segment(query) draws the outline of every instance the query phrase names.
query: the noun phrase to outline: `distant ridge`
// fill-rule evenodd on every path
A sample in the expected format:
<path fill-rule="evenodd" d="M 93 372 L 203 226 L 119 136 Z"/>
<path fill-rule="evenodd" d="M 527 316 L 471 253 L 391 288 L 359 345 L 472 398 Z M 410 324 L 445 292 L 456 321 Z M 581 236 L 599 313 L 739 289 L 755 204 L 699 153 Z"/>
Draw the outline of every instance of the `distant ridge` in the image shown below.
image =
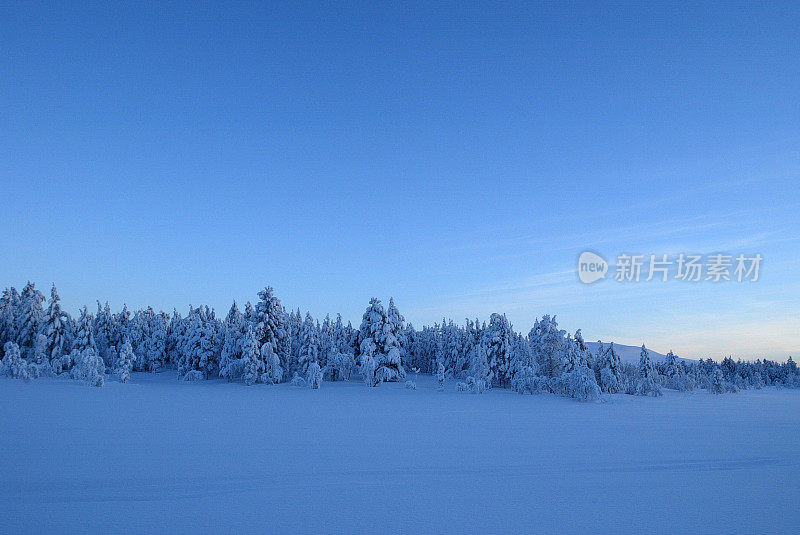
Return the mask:
<path fill-rule="evenodd" d="M 631 363 L 635 364 L 639 362 L 641 350 L 641 346 L 632 346 L 614 343 L 615 350 L 620 357 L 622 362 Z M 665 358 L 665 354 L 659 353 L 648 348 L 649 355 L 652 360 L 662 360 Z M 598 346 L 598 342 L 587 342 L 587 344 L 594 355 L 597 351 Z M 603 342 L 603 346 L 608 346 L 611 342 Z M 680 357 L 683 360 L 693 360 Z"/>

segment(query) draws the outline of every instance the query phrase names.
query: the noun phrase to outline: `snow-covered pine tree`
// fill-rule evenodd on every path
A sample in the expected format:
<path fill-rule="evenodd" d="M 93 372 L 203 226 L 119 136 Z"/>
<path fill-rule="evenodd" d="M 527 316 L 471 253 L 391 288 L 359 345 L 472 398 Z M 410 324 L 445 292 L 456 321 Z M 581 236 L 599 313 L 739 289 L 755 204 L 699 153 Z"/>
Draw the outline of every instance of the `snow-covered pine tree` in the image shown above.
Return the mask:
<path fill-rule="evenodd" d="M 565 331 L 559 329 L 555 316 L 545 315 L 535 326 L 529 337 L 535 353 L 539 366 L 539 373 L 544 376 L 549 377 L 557 377 L 561 374 L 560 365 L 565 346 L 566 335 Z"/>
<path fill-rule="evenodd" d="M 18 379 L 29 380 L 30 376 L 28 364 L 21 356 L 18 344 L 12 341 L 4 343 L 4 356 L 2 362 L 0 362 L 0 375 L 7 376 Z"/>
<path fill-rule="evenodd" d="M 239 345 L 238 351 L 240 356 L 235 360 L 229 360 L 226 364 L 226 377 L 231 381 L 241 376 L 245 385 L 250 386 L 259 381 L 260 381 L 265 371 L 264 361 L 261 354 L 262 348 L 259 343 L 251 323 L 247 322 L 242 322 L 245 326 L 245 332 L 236 343 Z M 263 350 L 270 350 L 271 346 L 266 343 Z"/>
<path fill-rule="evenodd" d="M 276 384 L 281 382 L 284 376 L 284 372 L 281 366 L 280 359 L 276 354 L 272 352 L 271 345 L 267 344 L 261 347 L 261 361 L 264 367 L 260 380 L 266 384 Z"/>
<path fill-rule="evenodd" d="M 321 387 L 323 376 L 322 371 L 317 361 L 313 361 L 309 366 L 306 378 L 306 383 L 308 387 L 314 389 L 318 389 Z"/>
<path fill-rule="evenodd" d="M 82 380 L 92 386 L 103 386 L 105 378 L 105 364 L 98 354 L 93 333 L 93 318 L 88 312 L 87 307 L 84 306 L 79 319 L 70 357 L 73 364 L 70 370 L 70 375 L 73 379 Z"/>
<path fill-rule="evenodd" d="M 638 370 L 638 379 L 635 391 L 636 395 L 657 397 L 663 395 L 656 376 L 657 373 L 653 365 L 648 352 L 644 344 L 642 346 Z"/>
<path fill-rule="evenodd" d="M 301 327 L 299 338 L 300 338 L 300 351 L 297 374 L 300 377 L 307 383 L 309 376 L 309 368 L 311 364 L 319 361 L 319 335 L 314 321 L 309 312 L 307 312 L 305 319 Z"/>
<path fill-rule="evenodd" d="M 470 357 L 469 372 L 466 383 L 467 389 L 473 393 L 482 393 L 486 390 L 491 387 L 492 374 L 488 362 L 488 355 L 485 347 L 480 342 L 471 348 L 469 356 Z"/>
<path fill-rule="evenodd" d="M 41 292 L 35 289 L 35 284 L 29 281 L 22 292 L 16 319 L 17 323 L 16 327 L 17 335 L 16 341 L 21 353 L 23 357 L 32 358 L 36 335 L 40 332 L 42 320 L 44 315 L 43 304 L 45 297 Z"/>
<path fill-rule="evenodd" d="M 108 301 L 103 307 L 98 299 L 97 304 L 97 312 L 94 318 L 94 322 L 93 329 L 98 353 L 108 367 L 113 367 L 112 356 L 114 345 L 113 318 Z"/>
<path fill-rule="evenodd" d="M 66 332 L 67 328 L 65 318 L 66 314 L 62 310 L 60 304 L 60 298 L 54 283 L 51 289 L 51 296 L 43 320 L 42 331 L 47 339 L 47 350 L 52 369 L 54 373 L 58 374 L 63 371 L 62 358 L 66 348 Z"/>
<path fill-rule="evenodd" d="M 619 355 L 616 352 L 612 341 L 608 348 L 603 349 L 602 343 L 598 342 L 599 346 L 597 356 L 595 357 L 596 377 L 600 376 L 598 383 L 602 392 L 611 393 L 620 393 L 623 389 L 623 382 L 621 362 Z"/>
<path fill-rule="evenodd" d="M 167 354 L 166 350 L 167 334 L 169 323 L 169 317 L 163 313 L 153 314 L 149 319 L 149 328 L 146 337 L 143 341 L 144 353 L 146 361 L 146 369 L 149 371 L 155 371 L 164 367 L 167 362 Z"/>
<path fill-rule="evenodd" d="M 437 391 L 445 391 L 446 370 L 444 364 L 443 358 L 437 358 L 437 371 L 436 375 L 437 379 Z"/>
<path fill-rule="evenodd" d="M 0 359 L 3 355 L 5 342 L 15 342 L 17 338 L 16 323 L 16 318 L 20 297 L 16 289 L 12 287 L 5 289 L 0 300 Z"/>
<path fill-rule="evenodd" d="M 242 366 L 242 356 L 241 343 L 247 329 L 243 315 L 234 301 L 226 317 L 224 324 L 225 331 L 223 344 L 220 356 L 220 376 L 225 378 L 229 381 L 237 380 L 244 372 Z M 260 353 L 260 348 L 257 348 L 257 353 Z"/>
<path fill-rule="evenodd" d="M 671 350 L 666 355 L 664 363 L 665 387 L 676 390 L 683 391 L 693 390 L 694 383 L 681 367 L 677 358 Z"/>
<path fill-rule="evenodd" d="M 582 356 L 577 345 L 570 335 L 568 333 L 565 345 L 565 350 L 562 355 L 561 360 L 561 374 L 568 373 L 576 369 L 582 365 L 581 358 Z"/>
<path fill-rule="evenodd" d="M 269 344 L 271 352 L 278 356 L 285 381 L 288 375 L 294 372 L 297 364 L 291 361 L 289 338 L 290 334 L 286 329 L 286 315 L 279 300 L 274 294 L 273 287 L 268 287 L 259 292 L 259 301 L 255 306 L 256 326 L 256 336 L 260 345 Z M 265 354 L 263 349 L 260 354 Z"/>
<path fill-rule="evenodd" d="M 217 369 L 218 364 L 215 360 L 215 338 L 216 334 L 214 328 L 207 319 L 207 313 L 201 307 L 191 311 L 187 319 L 187 331 L 186 340 L 178 366 L 178 376 L 188 381 L 193 381 L 207 379 Z"/>
<path fill-rule="evenodd" d="M 361 361 L 360 370 L 362 378 L 367 386 L 374 387 L 378 385 L 379 381 L 376 380 L 375 373 L 376 369 L 375 360 L 376 346 L 373 339 L 370 337 L 362 340 L 360 347 L 361 352 L 360 357 Z"/>
<path fill-rule="evenodd" d="M 511 361 L 511 345 L 512 329 L 505 315 L 493 313 L 490 318 L 490 322 L 484 333 L 484 345 L 487 351 L 492 378 L 494 384 L 502 388 L 509 385 L 512 378 Z"/>
<path fill-rule="evenodd" d="M 53 374 L 50 364 L 47 337 L 40 332 L 36 336 L 34 346 L 33 356 L 31 362 L 34 368 L 33 372 L 35 377 L 45 376 L 49 376 Z"/>
<path fill-rule="evenodd" d="M 129 382 L 133 366 L 134 356 L 132 347 L 129 342 L 126 341 L 121 344 L 118 355 L 116 359 L 116 364 L 115 373 L 118 375 L 120 382 L 125 383 Z"/>
<path fill-rule="evenodd" d="M 378 298 L 372 298 L 362 318 L 362 322 L 359 332 L 359 359 L 361 363 L 361 373 L 366 384 L 370 386 L 377 386 L 381 379 L 376 377 L 377 361 L 382 350 L 383 329 L 386 322 L 386 313 Z"/>
<path fill-rule="evenodd" d="M 336 343 L 335 336 L 335 326 L 329 315 L 327 314 L 318 330 L 319 336 L 319 354 L 318 361 L 322 370 L 325 370 L 328 364 L 329 359 L 335 355 L 335 347 Z"/>
<path fill-rule="evenodd" d="M 581 348 L 579 342 L 568 335 L 566 340 L 564 354 L 561 365 L 561 376 L 550 379 L 551 388 L 554 392 L 583 401 L 593 401 L 599 399 L 601 392 L 600 388 L 597 384 L 594 372 L 589 368 L 585 359 L 585 354 Z"/>
<path fill-rule="evenodd" d="M 578 351 L 581 362 L 594 371 L 594 362 L 593 357 L 591 351 L 583 338 L 581 329 L 578 329 L 574 336 L 574 340 L 577 346 L 576 349 Z"/>
<path fill-rule="evenodd" d="M 724 374 L 720 366 L 715 366 L 711 374 L 710 381 L 710 385 L 708 389 L 710 393 L 718 394 L 722 394 L 728 392 L 729 390 L 724 377 Z"/>
<path fill-rule="evenodd" d="M 130 332 L 131 314 L 125 303 L 120 312 L 113 315 L 113 341 L 115 346 L 120 347 L 126 341 L 131 342 Z"/>
<path fill-rule="evenodd" d="M 179 359 L 180 348 L 184 327 L 183 319 L 176 309 L 174 309 L 168 323 L 167 335 L 165 343 L 165 350 L 167 361 L 170 366 L 175 366 Z"/>
<path fill-rule="evenodd" d="M 405 372 L 402 361 L 401 355 L 400 336 L 404 328 L 404 319 L 395 306 L 391 297 L 389 307 L 386 314 L 379 341 L 379 347 L 380 351 L 376 360 L 376 377 L 378 381 L 385 382 L 390 382 L 399 381 L 405 379 Z"/>
<path fill-rule="evenodd" d="M 136 311 L 133 315 L 128 327 L 127 333 L 134 352 L 134 370 L 139 371 L 147 371 L 148 354 L 145 342 L 150 335 L 151 321 L 156 312 L 150 307 L 146 309 Z"/>

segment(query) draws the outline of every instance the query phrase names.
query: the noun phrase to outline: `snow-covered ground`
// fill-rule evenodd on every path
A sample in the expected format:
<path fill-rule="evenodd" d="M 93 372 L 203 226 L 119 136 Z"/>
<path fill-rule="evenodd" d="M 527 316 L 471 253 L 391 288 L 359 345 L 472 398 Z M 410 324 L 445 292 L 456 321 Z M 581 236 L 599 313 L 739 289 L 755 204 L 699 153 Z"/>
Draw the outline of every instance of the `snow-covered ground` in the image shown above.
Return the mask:
<path fill-rule="evenodd" d="M 450 383 L 446 392 L 436 392 L 433 378 L 420 376 L 416 392 L 392 383 L 371 390 L 359 382 L 327 384 L 317 391 L 284 385 L 248 387 L 216 381 L 198 384 L 180 382 L 171 374 L 134 374 L 130 385 L 111 380 L 101 389 L 62 379 L 40 379 L 29 382 L 0 378 L 0 531 L 7 533 L 107 532 L 192 533 L 216 532 L 419 533 L 800 533 L 800 391 L 768 389 L 721 396 L 670 392 L 657 399 L 618 395 L 594 405 L 548 395 L 527 396 L 496 390 L 480 395 L 458 393 Z"/>

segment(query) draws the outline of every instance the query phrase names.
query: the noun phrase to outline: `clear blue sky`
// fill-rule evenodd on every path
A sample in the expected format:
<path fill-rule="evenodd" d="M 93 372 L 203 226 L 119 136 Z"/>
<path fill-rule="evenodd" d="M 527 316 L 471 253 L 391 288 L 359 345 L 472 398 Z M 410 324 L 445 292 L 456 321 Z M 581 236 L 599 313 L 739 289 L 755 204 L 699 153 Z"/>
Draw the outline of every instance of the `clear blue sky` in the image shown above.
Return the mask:
<path fill-rule="evenodd" d="M 557 313 L 564 328 L 582 328 L 587 339 L 611 339 L 694 356 L 797 357 L 800 295 L 800 6 L 795 2 L 688 4 L 503 3 L 402 4 L 276 3 L 71 5 L 6 2 L 0 11 L 0 283 L 22 287 L 29 278 L 45 290 L 55 281 L 69 310 L 99 298 L 113 305 L 185 310 L 189 303 L 207 303 L 224 314 L 233 298 L 244 302 L 269 283 L 287 306 L 322 315 L 339 311 L 356 324 L 371 296 L 394 297 L 406 318 L 416 324 L 506 311 L 517 329 L 527 332 L 537 315 Z M 589 247 L 612 261 L 618 253 L 760 253 L 765 257 L 758 283 L 579 283 L 574 270 L 578 254 Z"/>

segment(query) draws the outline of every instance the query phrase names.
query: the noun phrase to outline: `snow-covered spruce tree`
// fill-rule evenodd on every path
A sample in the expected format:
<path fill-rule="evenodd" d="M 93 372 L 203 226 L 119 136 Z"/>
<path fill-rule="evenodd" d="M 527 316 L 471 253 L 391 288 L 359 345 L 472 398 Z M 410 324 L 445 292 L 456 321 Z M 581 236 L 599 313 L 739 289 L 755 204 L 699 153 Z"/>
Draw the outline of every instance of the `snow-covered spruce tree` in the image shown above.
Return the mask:
<path fill-rule="evenodd" d="M 151 321 L 155 313 L 153 309 L 149 307 L 147 309 L 135 311 L 128 327 L 127 333 L 134 352 L 134 370 L 139 371 L 146 371 L 148 358 L 147 349 L 145 342 L 150 335 Z"/>
<path fill-rule="evenodd" d="M 440 357 L 437 360 L 437 374 L 436 372 L 437 380 L 437 391 L 444 391 L 445 387 L 446 374 L 446 370 L 444 364 L 444 359 Z"/>
<path fill-rule="evenodd" d="M 18 379 L 29 380 L 30 376 L 28 364 L 21 356 L 18 344 L 14 342 L 10 341 L 4 344 L 4 357 L 0 365 L 0 375 L 7 376 Z"/>
<path fill-rule="evenodd" d="M 602 392 L 609 393 L 618 393 L 623 391 L 623 377 L 620 357 L 616 352 L 612 341 L 608 348 L 603 348 L 602 343 L 598 342 L 599 346 L 594 360 L 595 366 L 595 374 Z"/>
<path fill-rule="evenodd" d="M 360 348 L 361 352 L 360 357 L 361 361 L 360 370 L 363 380 L 368 387 L 376 387 L 380 382 L 376 380 L 375 373 L 376 370 L 375 359 L 376 346 L 372 338 L 367 338 L 362 341 Z"/>
<path fill-rule="evenodd" d="M 319 340 L 319 354 L 318 361 L 324 374 L 329 358 L 333 356 L 333 350 L 335 346 L 335 330 L 333 321 L 331 319 L 329 314 L 327 314 L 322 323 L 318 328 Z"/>
<path fill-rule="evenodd" d="M 568 335 L 566 342 L 566 347 L 561 365 L 562 373 L 559 377 L 550 379 L 551 388 L 554 392 L 583 401 L 593 401 L 599 399 L 601 391 L 597 384 L 594 372 L 589 368 L 585 358 L 585 353 L 575 339 Z"/>
<path fill-rule="evenodd" d="M 284 376 L 284 372 L 281 366 L 280 359 L 272 350 L 270 345 L 268 344 L 261 347 L 261 360 L 264 370 L 261 375 L 260 381 L 266 384 L 276 384 L 281 382 Z"/>
<path fill-rule="evenodd" d="M 677 358 L 671 350 L 666 355 L 664 363 L 665 387 L 680 391 L 688 391 L 694 389 L 694 383 L 681 367 Z"/>
<path fill-rule="evenodd" d="M 462 355 L 462 349 L 459 337 L 459 330 L 452 320 L 445 320 L 443 317 L 440 333 L 441 340 L 440 345 L 440 353 L 446 370 L 456 378 L 462 370 L 461 363 L 458 358 Z"/>
<path fill-rule="evenodd" d="M 143 342 L 146 361 L 146 369 L 149 371 L 156 371 L 163 368 L 167 362 L 167 354 L 166 350 L 167 338 L 167 334 L 169 323 L 169 317 L 163 313 L 154 314 L 150 319 L 149 332 Z"/>
<path fill-rule="evenodd" d="M 0 300 L 0 358 L 2 358 L 4 351 L 4 344 L 10 341 L 15 342 L 17 338 L 16 327 L 16 318 L 20 297 L 16 289 L 12 287 L 5 289 Z"/>
<path fill-rule="evenodd" d="M 559 329 L 555 316 L 545 315 L 541 320 L 537 322 L 529 335 L 529 340 L 533 348 L 539 367 L 539 373 L 546 377 L 558 377 L 561 373 L 560 364 L 564 349 L 565 343 L 565 331 Z"/>
<path fill-rule="evenodd" d="M 54 375 L 50 362 L 47 345 L 47 337 L 40 332 L 36 335 L 32 355 L 29 361 L 29 372 L 32 378 L 45 377 L 49 377 Z"/>
<path fill-rule="evenodd" d="M 548 389 L 546 379 L 540 376 L 538 372 L 539 366 L 532 347 L 529 341 L 520 336 L 516 336 L 517 340 L 512 350 L 512 361 L 511 365 L 513 378 L 511 384 L 512 389 L 521 394 L 529 394 L 540 393 Z"/>
<path fill-rule="evenodd" d="M 123 308 L 120 312 L 113 315 L 113 341 L 115 346 L 120 347 L 126 341 L 131 342 L 130 332 L 131 314 L 126 304 L 123 304 Z"/>
<path fill-rule="evenodd" d="M 51 367 L 54 373 L 59 374 L 63 371 L 63 367 L 62 358 L 66 348 L 66 334 L 67 327 L 65 319 L 66 314 L 62 310 L 60 304 L 60 298 L 54 283 L 51 289 L 51 296 L 43 319 L 42 332 L 46 336 L 48 357 L 50 361 Z"/>
<path fill-rule="evenodd" d="M 722 369 L 718 366 L 715 366 L 711 374 L 710 385 L 708 389 L 710 393 L 721 394 L 727 392 L 728 390 Z"/>
<path fill-rule="evenodd" d="M 592 353 L 585 341 L 582 335 L 581 329 L 578 329 L 574 336 L 574 340 L 577 346 L 577 350 L 580 354 L 580 358 L 581 362 L 587 365 L 590 369 L 594 370 L 594 361 Z"/>
<path fill-rule="evenodd" d="M 300 351 L 297 374 L 307 382 L 309 377 L 309 368 L 311 364 L 319 361 L 319 337 L 316 324 L 308 311 L 301 327 L 300 336 Z"/>
<path fill-rule="evenodd" d="M 636 395 L 657 397 L 663 395 L 656 376 L 657 373 L 650 359 L 649 354 L 644 344 L 642 346 L 638 370 L 638 379 L 635 391 Z"/>
<path fill-rule="evenodd" d="M 465 381 L 458 384 L 459 390 L 479 394 L 491 387 L 491 372 L 488 362 L 488 356 L 485 347 L 479 343 L 471 348 L 469 355 L 469 365 L 468 374 Z"/>
<path fill-rule="evenodd" d="M 215 330 L 208 320 L 206 312 L 201 307 L 190 311 L 187 321 L 187 332 L 186 339 L 178 365 L 178 376 L 188 381 L 195 381 L 209 378 L 217 368 Z"/>
<path fill-rule="evenodd" d="M 246 331 L 246 326 L 243 314 L 240 311 L 235 301 L 234 301 L 226 317 L 224 324 L 225 331 L 223 344 L 220 356 L 220 376 L 225 378 L 229 381 L 233 381 L 239 379 L 244 374 L 241 344 Z M 256 351 L 260 354 L 260 346 Z"/>
<path fill-rule="evenodd" d="M 229 355 L 224 376 L 229 380 L 233 380 L 238 377 L 242 378 L 245 385 L 250 386 L 262 379 L 262 375 L 265 371 L 264 361 L 261 354 L 262 348 L 257 339 L 255 331 L 249 322 L 242 322 L 245 327 L 245 332 L 236 343 L 238 346 L 238 358 L 234 359 Z M 268 344 L 264 346 L 264 350 L 271 350 L 271 346 Z"/>
<path fill-rule="evenodd" d="M 319 389 L 322 383 L 323 377 L 322 371 L 318 363 L 319 362 L 314 361 L 309 365 L 306 377 L 306 383 L 309 388 L 315 389 Z"/>
<path fill-rule="evenodd" d="M 73 364 L 70 371 L 70 375 L 73 379 L 85 381 L 88 385 L 101 387 L 104 383 L 105 366 L 97 351 L 93 333 L 93 318 L 88 312 L 87 307 L 83 307 L 78 323 L 70 357 Z"/>
<path fill-rule="evenodd" d="M 115 365 L 116 365 L 115 372 L 118 375 L 120 382 L 125 383 L 129 382 L 131 373 L 133 368 L 134 356 L 132 347 L 129 342 L 126 341 L 121 344 L 116 360 Z"/>
<path fill-rule="evenodd" d="M 290 342 L 290 336 L 286 329 L 286 315 L 279 300 L 274 294 L 273 287 L 268 287 L 259 292 L 259 300 L 255 308 L 255 316 L 257 321 L 256 332 L 257 340 L 262 348 L 265 344 L 269 344 L 271 352 L 278 356 L 283 373 L 283 381 L 293 374 L 297 364 L 291 361 Z M 260 355 L 265 354 L 263 348 Z"/>
<path fill-rule="evenodd" d="M 40 332 L 42 320 L 44 315 L 43 304 L 45 297 L 41 292 L 35 289 L 35 284 L 29 281 L 22 292 L 16 319 L 17 323 L 16 327 L 17 335 L 16 341 L 21 353 L 23 357 L 31 358 L 34 347 L 36 334 Z"/>
<path fill-rule="evenodd" d="M 399 343 L 396 336 L 396 332 L 402 325 L 396 322 L 390 323 L 386 312 L 377 298 L 372 298 L 369 306 L 364 313 L 359 331 L 359 344 L 362 376 L 367 384 L 374 383 L 370 386 L 375 386 L 380 382 L 395 381 L 405 378 L 405 373 L 401 361 Z"/>
<path fill-rule="evenodd" d="M 511 347 L 512 329 L 505 315 L 493 313 L 490 318 L 489 326 L 484 330 L 484 339 L 483 344 L 487 351 L 493 384 L 502 388 L 508 386 L 512 380 L 511 359 Z"/>
<path fill-rule="evenodd" d="M 168 323 L 167 335 L 165 343 L 165 350 L 167 361 L 170 366 L 175 366 L 179 360 L 180 352 L 180 346 L 184 332 L 184 323 L 182 317 L 175 308 Z"/>
<path fill-rule="evenodd" d="M 378 381 L 385 382 L 402 381 L 406 375 L 402 361 L 401 352 L 400 337 L 404 328 L 404 319 L 395 306 L 392 298 L 390 298 L 390 302 L 386 317 L 386 320 L 382 328 L 382 334 L 380 341 L 381 350 L 376 360 L 376 377 Z"/>
<path fill-rule="evenodd" d="M 325 344 L 327 347 L 326 365 L 323 369 L 323 375 L 325 379 L 333 381 L 342 380 L 348 380 L 355 368 L 355 360 L 350 347 L 349 336 L 343 323 L 341 315 L 337 313 L 337 319 L 332 325 L 332 329 L 330 342 Z"/>
<path fill-rule="evenodd" d="M 93 325 L 95 340 L 98 352 L 107 367 L 113 368 L 112 354 L 114 346 L 113 318 L 108 301 L 103 307 L 98 299 L 97 304 L 97 312 L 95 316 Z"/>

